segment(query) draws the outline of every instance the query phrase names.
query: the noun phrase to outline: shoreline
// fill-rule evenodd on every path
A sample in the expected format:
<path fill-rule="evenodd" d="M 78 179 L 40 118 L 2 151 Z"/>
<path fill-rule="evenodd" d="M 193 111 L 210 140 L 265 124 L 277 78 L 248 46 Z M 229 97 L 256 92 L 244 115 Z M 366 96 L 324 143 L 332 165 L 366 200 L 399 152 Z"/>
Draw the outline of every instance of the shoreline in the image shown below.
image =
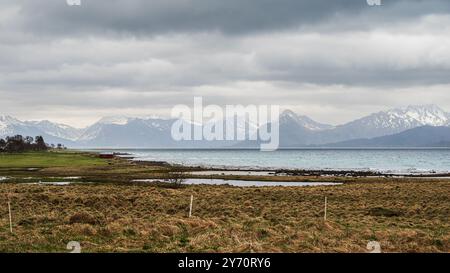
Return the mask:
<path fill-rule="evenodd" d="M 182 168 L 209 171 L 270 172 L 272 172 L 276 175 L 295 176 L 322 176 L 326 177 L 330 176 L 339 177 L 373 177 L 414 178 L 450 178 L 450 170 L 443 170 L 427 168 L 412 167 L 395 169 L 363 167 L 328 168 L 321 168 L 313 167 L 309 168 L 280 166 L 267 166 L 245 165 L 218 164 L 188 163 L 174 160 L 170 161 L 166 160 L 151 159 L 147 160 L 138 154 L 132 153 L 135 151 L 167 151 L 163 149 L 139 149 L 95 149 L 77 150 L 96 153 L 107 153 L 136 163 L 137 164 L 148 165 L 174 166 Z M 178 151 L 217 151 L 217 149 L 171 149 Z M 405 150 L 424 150 L 422 149 L 415 149 L 409 148 Z M 297 150 L 306 150 L 304 149 L 294 149 Z M 323 150 L 321 149 L 311 149 L 314 150 Z M 397 149 L 388 149 L 392 151 Z M 224 151 L 230 151 L 229 149 Z M 232 150 L 239 151 L 237 149 Z"/>
<path fill-rule="evenodd" d="M 71 177 L 78 177 L 75 182 L 128 183 L 138 180 L 158 179 L 163 182 L 178 172 L 182 174 L 184 179 L 211 180 L 224 180 L 250 182 L 271 182 L 278 183 L 282 182 L 321 183 L 377 183 L 381 181 L 408 182 L 419 179 L 425 182 L 446 181 L 450 180 L 450 174 L 446 173 L 408 174 L 384 174 L 380 172 L 368 171 L 328 170 L 304 170 L 256 168 L 242 168 L 191 166 L 170 163 L 165 161 L 149 161 L 137 160 L 131 154 L 123 153 L 115 153 L 110 156 L 106 156 L 100 152 L 74 150 L 62 151 L 55 150 L 42 155 L 46 157 L 64 155 L 71 157 L 84 157 L 102 164 L 98 166 L 90 164 L 77 167 L 69 162 L 66 167 L 57 167 L 60 161 L 55 161 L 54 165 L 44 166 L 25 165 L 20 168 L 16 166 L 10 168 L 0 167 L 1 183 L 14 182 L 45 182 L 64 181 Z"/>
<path fill-rule="evenodd" d="M 198 165 L 192 165 L 173 163 L 166 161 L 160 161 L 136 159 L 134 156 L 119 157 L 128 160 L 137 164 L 145 165 L 149 165 L 172 166 L 200 171 L 231 172 L 240 172 L 263 173 L 271 173 L 275 176 L 312 176 L 335 177 L 356 177 L 389 178 L 450 178 L 450 172 L 440 172 L 432 170 L 429 171 L 405 173 L 401 172 L 387 172 L 362 169 L 361 170 L 355 169 L 307 169 L 285 168 L 279 168 L 275 167 L 271 168 L 263 167 L 235 166 Z"/>

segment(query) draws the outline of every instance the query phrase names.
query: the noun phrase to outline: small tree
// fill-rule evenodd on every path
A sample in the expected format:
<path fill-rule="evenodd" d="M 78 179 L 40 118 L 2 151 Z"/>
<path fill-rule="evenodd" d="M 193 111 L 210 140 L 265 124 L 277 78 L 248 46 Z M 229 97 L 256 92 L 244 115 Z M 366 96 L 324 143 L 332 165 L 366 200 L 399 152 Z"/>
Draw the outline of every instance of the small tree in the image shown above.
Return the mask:
<path fill-rule="evenodd" d="M 25 139 L 21 136 L 23 135 L 17 135 L 10 137 L 6 137 L 6 143 L 4 149 L 5 151 L 10 152 L 21 152 L 25 151 L 26 147 L 24 140 Z"/>
<path fill-rule="evenodd" d="M 47 150 L 47 145 L 46 145 L 44 140 L 42 136 L 36 136 L 35 139 L 35 143 L 37 150 L 42 151 Z"/>
<path fill-rule="evenodd" d="M 184 182 L 185 182 L 186 178 L 186 174 L 183 169 L 179 168 L 175 168 L 168 172 L 167 175 L 166 181 L 176 187 L 181 187 Z"/>

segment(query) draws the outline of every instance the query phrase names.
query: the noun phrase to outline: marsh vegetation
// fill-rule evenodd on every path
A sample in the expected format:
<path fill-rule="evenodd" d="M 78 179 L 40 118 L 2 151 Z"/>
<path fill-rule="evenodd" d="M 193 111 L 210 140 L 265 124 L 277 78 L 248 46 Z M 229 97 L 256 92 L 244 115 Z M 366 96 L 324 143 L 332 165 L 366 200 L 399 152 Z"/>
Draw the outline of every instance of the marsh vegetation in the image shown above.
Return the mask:
<path fill-rule="evenodd" d="M 8 178 L 0 182 L 0 252 L 66 252 L 66 244 L 71 241 L 80 241 L 83 252 L 367 252 L 368 241 L 379 241 L 383 252 L 450 252 L 450 180 L 442 180 L 370 178 L 338 178 L 342 185 L 309 187 L 243 187 L 200 185 L 185 185 L 181 187 L 166 187 L 158 184 L 132 183 L 133 179 L 167 177 L 171 167 L 137 164 L 117 158 L 109 160 L 100 159 L 93 154 L 74 152 L 49 152 L 25 156 L 13 155 L 9 158 L 0 158 L 0 175 Z M 24 181 L 60 179 L 69 176 L 79 176 L 78 182 L 90 181 L 95 183 L 78 183 L 59 186 L 44 184 L 25 184 Z M 10 234 L 7 201 L 11 204 L 14 233 Z M 328 199 L 327 222 L 323 220 L 324 196 Z M 190 195 L 194 196 L 193 216 L 188 218 Z M 302 181 L 306 178 L 292 176 L 283 178 L 287 181 Z M 269 178 L 262 176 L 248 178 L 252 180 L 263 180 Z"/>

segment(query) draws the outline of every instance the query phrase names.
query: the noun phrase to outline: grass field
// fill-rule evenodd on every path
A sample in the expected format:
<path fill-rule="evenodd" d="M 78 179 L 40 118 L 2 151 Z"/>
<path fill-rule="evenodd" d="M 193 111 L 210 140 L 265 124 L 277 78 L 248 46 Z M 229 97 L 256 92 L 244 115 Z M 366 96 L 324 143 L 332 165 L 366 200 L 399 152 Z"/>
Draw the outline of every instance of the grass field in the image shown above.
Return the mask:
<path fill-rule="evenodd" d="M 0 153 L 0 168 L 33 168 L 56 167 L 71 167 L 94 166 L 103 166 L 107 165 L 106 161 L 94 156 L 87 154 L 68 152 L 28 152 L 26 153 L 10 154 L 4 153 Z"/>
<path fill-rule="evenodd" d="M 8 167 L 46 167 L 37 171 L 6 172 L 0 174 L 12 177 L 17 176 L 18 182 L 24 175 L 47 176 L 61 176 L 78 173 L 101 180 L 101 183 L 82 183 L 64 186 L 35 185 L 12 182 L 0 182 L 0 252 L 68 252 L 66 246 L 69 241 L 80 241 L 83 252 L 368 252 L 367 245 L 370 241 L 380 242 L 382 252 L 450 252 L 450 180 L 389 179 L 355 180 L 339 186 L 242 188 L 226 186 L 186 186 L 179 188 L 171 188 L 166 185 L 154 185 L 130 183 L 130 179 L 155 175 L 168 170 L 159 167 L 134 165 L 120 160 L 104 161 L 87 154 L 62 153 L 39 156 L 46 162 L 41 162 L 36 154 L 31 154 L 33 165 L 28 165 L 22 155 L 11 155 L 10 162 L 6 156 L 0 162 L 7 162 Z M 9 232 L 8 199 L 12 204 L 13 234 Z M 193 217 L 188 217 L 190 195 L 194 195 Z M 324 221 L 324 197 L 328 197 L 328 220 Z M 60 164 L 59 157 L 68 167 L 54 167 L 49 158 Z M 71 161 L 77 162 L 78 169 Z"/>
<path fill-rule="evenodd" d="M 438 182 L 433 185 L 417 182 L 410 183 L 352 184 L 333 187 L 247 188 L 192 186 L 176 189 L 147 185 L 94 184 L 90 185 L 46 186 L 15 184 L 4 184 L 0 186 L 0 252 L 64 252 L 68 241 L 79 241 L 84 252 L 315 252 L 367 252 L 366 246 L 369 241 L 379 241 L 384 252 L 450 252 L 449 204 L 450 182 Z M 7 194 L 11 199 L 14 227 L 14 234 L 9 233 Z M 323 221 L 324 196 L 328 196 L 328 222 Z M 194 195 L 193 218 L 188 217 L 190 194 Z"/>

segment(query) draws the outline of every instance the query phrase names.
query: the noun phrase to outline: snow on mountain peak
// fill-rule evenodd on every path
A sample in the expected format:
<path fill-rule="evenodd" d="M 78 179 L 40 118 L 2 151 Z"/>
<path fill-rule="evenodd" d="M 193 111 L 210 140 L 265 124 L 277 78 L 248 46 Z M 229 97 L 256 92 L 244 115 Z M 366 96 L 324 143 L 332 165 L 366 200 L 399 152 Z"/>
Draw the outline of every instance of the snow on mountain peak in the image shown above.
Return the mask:
<path fill-rule="evenodd" d="M 17 125 L 21 125 L 22 123 L 21 121 L 12 117 L 7 115 L 2 115 L 4 116 L 0 116 L 0 135 L 2 136 L 7 135 L 12 133 L 11 125 L 12 126 Z"/>
<path fill-rule="evenodd" d="M 298 115 L 294 112 L 292 110 L 286 109 L 288 110 L 284 110 L 281 115 L 281 117 L 288 117 L 294 119 L 298 119 Z"/>
<path fill-rule="evenodd" d="M 386 112 L 391 115 L 395 116 L 403 121 L 412 125 L 412 127 L 428 125 L 433 126 L 446 126 L 449 122 L 449 114 L 436 105 L 411 105 L 404 108 L 397 109 L 393 109 Z"/>
<path fill-rule="evenodd" d="M 79 129 L 72 127 L 71 126 L 59 123 L 55 123 L 47 120 L 44 120 L 40 121 L 29 121 L 25 122 L 26 125 L 35 127 L 43 132 L 52 136 L 70 140 L 76 140 L 81 134 L 83 130 L 84 129 Z"/>
<path fill-rule="evenodd" d="M 108 117 L 104 117 L 99 120 L 98 123 L 103 124 L 108 124 L 121 125 L 125 125 L 132 119 L 124 116 L 110 116 Z"/>
<path fill-rule="evenodd" d="M 284 110 L 280 116 L 280 122 L 283 123 L 288 123 L 291 121 L 293 121 L 305 128 L 313 131 L 317 131 L 329 129 L 333 128 L 333 126 L 317 122 L 306 116 L 299 115 L 294 112 L 291 110 Z"/>
<path fill-rule="evenodd" d="M 21 122 L 21 121 L 10 116 L 6 115 L 2 115 L 1 117 L 0 115 L 0 123 L 5 124 L 20 124 Z"/>

